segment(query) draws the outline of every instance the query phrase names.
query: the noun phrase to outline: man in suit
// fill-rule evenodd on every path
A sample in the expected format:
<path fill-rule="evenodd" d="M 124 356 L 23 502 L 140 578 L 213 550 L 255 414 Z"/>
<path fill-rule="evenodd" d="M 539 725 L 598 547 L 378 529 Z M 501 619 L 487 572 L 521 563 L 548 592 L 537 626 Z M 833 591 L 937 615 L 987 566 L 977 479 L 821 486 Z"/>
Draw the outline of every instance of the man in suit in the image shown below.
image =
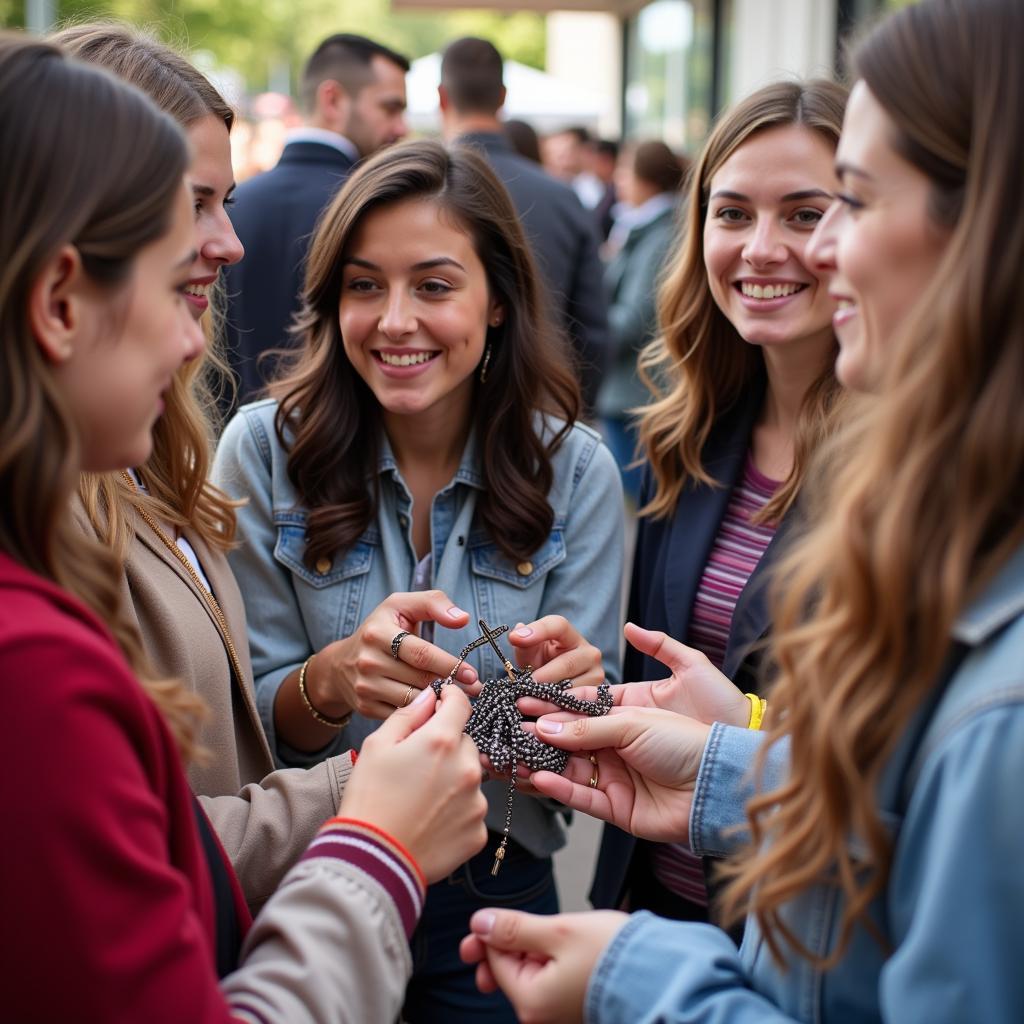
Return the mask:
<path fill-rule="evenodd" d="M 407 131 L 405 77 L 410 65 L 405 57 L 360 35 L 336 34 L 324 40 L 309 59 L 301 77 L 301 101 L 308 123 L 289 133 L 282 156 L 274 168 L 238 186 L 232 213 L 233 225 L 247 252 L 244 264 L 235 264 L 225 276 L 228 300 L 225 330 L 229 365 L 239 378 L 236 402 L 247 401 L 262 388 L 272 368 L 257 360 L 261 353 L 293 344 L 287 330 L 299 306 L 307 248 L 319 215 L 358 161 L 403 138 Z"/>
<path fill-rule="evenodd" d="M 572 190 L 514 151 L 504 134 L 497 114 L 505 102 L 502 57 L 492 44 L 479 38 L 463 38 L 450 44 L 443 54 L 439 94 L 445 140 L 479 147 L 509 191 L 548 288 L 552 307 L 575 348 L 586 409 L 592 411 L 607 359 L 607 316 L 596 232 L 590 216 Z"/>

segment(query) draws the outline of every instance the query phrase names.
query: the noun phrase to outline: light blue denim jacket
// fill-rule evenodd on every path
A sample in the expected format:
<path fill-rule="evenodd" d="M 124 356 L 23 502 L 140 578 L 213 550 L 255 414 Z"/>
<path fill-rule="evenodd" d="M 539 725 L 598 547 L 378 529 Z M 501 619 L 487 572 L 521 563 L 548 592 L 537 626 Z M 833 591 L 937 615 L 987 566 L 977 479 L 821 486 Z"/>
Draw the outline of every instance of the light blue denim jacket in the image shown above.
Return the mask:
<path fill-rule="evenodd" d="M 910 729 L 883 776 L 878 793 L 884 821 L 896 838 L 890 883 L 870 911 L 892 949 L 888 957 L 862 927 L 836 969 L 824 974 L 792 955 L 784 972 L 777 968 L 752 918 L 739 953 L 725 934 L 711 926 L 667 922 L 648 914 L 635 914 L 602 955 L 588 987 L 585 1019 L 593 1024 L 703 1022 L 746 1024 L 792 1021 L 857 1024 L 861 1022 L 999 1024 L 1024 1021 L 1024 977 L 1019 944 L 1024 923 L 1024 557 L 1022 547 L 957 622 L 953 636 L 970 649 L 923 729 Z M 700 770 L 690 825 L 690 841 L 697 852 L 722 855 L 735 841 L 725 830 L 743 820 L 743 806 L 751 791 L 749 770 L 761 733 L 714 725 Z M 810 890 L 786 908 L 786 921 L 809 950 L 825 955 L 836 947 L 841 904 L 837 891 L 821 886 Z M 771 789 L 786 770 L 786 749 L 774 748 L 763 784 Z"/>
<path fill-rule="evenodd" d="M 267 400 L 244 406 L 226 428 L 216 454 L 212 480 L 232 497 L 249 499 L 238 513 L 239 546 L 228 555 L 245 600 L 258 705 L 271 745 L 281 765 L 307 767 L 359 743 L 381 723 L 357 714 L 331 745 L 312 755 L 293 750 L 275 738 L 273 704 L 279 686 L 310 654 L 354 632 L 379 603 L 393 593 L 412 589 L 416 560 L 411 538 L 411 497 L 384 437 L 378 467 L 380 499 L 376 517 L 356 544 L 322 572 L 304 565 L 306 515 L 287 473 L 287 456 L 274 431 L 275 401 Z M 470 625 L 459 631 L 436 630 L 435 643 L 454 654 L 479 634 L 478 618 L 493 625 L 529 622 L 546 614 L 563 614 L 602 653 L 608 681 L 618 682 L 620 660 L 620 606 L 624 551 L 623 507 L 619 474 L 613 459 L 594 431 L 576 424 L 553 457 L 554 482 L 548 497 L 556 516 L 550 536 L 529 559 L 516 564 L 503 555 L 473 514 L 483 484 L 471 436 L 452 482 L 435 496 L 431 510 L 432 584 L 470 614 Z M 518 798 L 513 821 L 513 837 L 536 856 L 546 856 L 565 843 L 564 819 L 552 802 Z M 486 824 L 499 832 L 504 826 L 505 784 L 499 781 L 484 784 L 490 805 Z M 483 678 L 502 676 L 503 668 L 490 648 L 482 647 L 469 658 Z"/>

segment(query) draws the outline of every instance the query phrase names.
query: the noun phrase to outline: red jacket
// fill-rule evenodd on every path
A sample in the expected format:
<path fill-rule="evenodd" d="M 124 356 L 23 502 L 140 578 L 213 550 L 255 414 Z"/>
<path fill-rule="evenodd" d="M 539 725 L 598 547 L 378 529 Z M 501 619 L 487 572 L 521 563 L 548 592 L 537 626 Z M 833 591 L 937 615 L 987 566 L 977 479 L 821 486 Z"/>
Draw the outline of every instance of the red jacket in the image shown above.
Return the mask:
<path fill-rule="evenodd" d="M 12 1021 L 199 1022 L 228 1022 L 233 1016 L 218 986 L 214 960 L 215 915 L 212 882 L 194 819 L 193 801 L 174 742 L 159 712 L 131 673 L 107 629 L 87 608 L 62 590 L 0 554 L 0 716 L 6 767 L 0 776 L 0 812 L 4 816 L 0 879 L 0 965 L 3 1019 Z"/>

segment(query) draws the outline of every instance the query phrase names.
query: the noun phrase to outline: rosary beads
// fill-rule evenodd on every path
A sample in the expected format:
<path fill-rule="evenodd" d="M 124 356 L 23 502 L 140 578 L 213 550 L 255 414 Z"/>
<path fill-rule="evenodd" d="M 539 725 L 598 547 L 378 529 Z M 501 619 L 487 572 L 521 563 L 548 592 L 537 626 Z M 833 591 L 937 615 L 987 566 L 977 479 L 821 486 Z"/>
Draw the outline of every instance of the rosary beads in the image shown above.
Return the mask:
<path fill-rule="evenodd" d="M 491 875 L 497 875 L 505 855 L 510 832 L 518 766 L 520 761 L 533 771 L 546 770 L 561 774 L 569 760 L 569 752 L 550 746 L 521 728 L 523 717 L 516 703 L 519 697 L 534 697 L 563 709 L 596 717 L 607 714 L 613 703 L 608 682 L 601 682 L 596 701 L 581 700 L 567 692 L 573 684 L 567 679 L 550 685 L 534 681 L 532 666 L 521 670 L 514 667 L 497 645 L 496 638 L 509 630 L 506 624 L 491 630 L 483 619 L 478 621 L 483 635 L 462 649 L 457 664 L 444 680 L 437 679 L 431 685 L 439 698 L 442 686 L 451 684 L 457 672 L 470 652 L 489 642 L 505 668 L 508 679 L 484 679 L 482 691 L 475 700 L 465 731 L 474 741 L 481 752 L 486 754 L 497 772 L 510 771 L 503 836 L 496 853 Z"/>

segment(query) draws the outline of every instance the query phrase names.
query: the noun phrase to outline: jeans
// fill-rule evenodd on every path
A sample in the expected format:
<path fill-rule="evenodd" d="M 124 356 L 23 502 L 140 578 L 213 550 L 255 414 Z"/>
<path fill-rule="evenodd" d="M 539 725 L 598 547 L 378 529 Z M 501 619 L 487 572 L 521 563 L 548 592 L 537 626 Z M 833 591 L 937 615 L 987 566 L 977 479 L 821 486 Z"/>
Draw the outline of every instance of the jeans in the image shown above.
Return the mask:
<path fill-rule="evenodd" d="M 478 909 L 490 906 L 505 907 L 543 914 L 556 914 L 559 908 L 551 858 L 536 858 L 511 840 L 498 876 L 492 877 L 490 873 L 500 836 L 490 833 L 485 850 L 455 871 L 446 879 L 429 886 L 423 915 L 411 941 L 414 968 L 403 1010 L 403 1021 L 415 1024 L 515 1024 L 516 1019 L 510 1003 L 501 992 L 488 995 L 479 992 L 474 982 L 475 967 L 461 962 L 458 952 L 459 943 L 468 932 L 469 917 Z"/>

